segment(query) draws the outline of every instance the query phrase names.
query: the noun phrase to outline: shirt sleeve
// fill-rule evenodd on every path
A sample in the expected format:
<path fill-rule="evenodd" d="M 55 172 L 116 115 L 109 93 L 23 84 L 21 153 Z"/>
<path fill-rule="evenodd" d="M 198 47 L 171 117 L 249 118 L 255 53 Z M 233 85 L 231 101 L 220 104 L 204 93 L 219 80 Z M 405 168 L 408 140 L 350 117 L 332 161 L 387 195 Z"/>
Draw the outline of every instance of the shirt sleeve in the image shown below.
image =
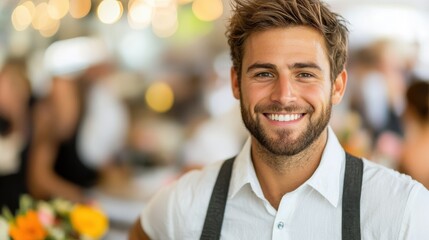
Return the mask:
<path fill-rule="evenodd" d="M 142 228 L 148 236 L 152 239 L 172 239 L 172 236 L 174 236 L 173 219 L 170 217 L 173 215 L 172 210 L 175 208 L 172 193 L 176 184 L 174 183 L 160 190 L 148 203 L 144 208 L 142 213 L 140 217 Z"/>
<path fill-rule="evenodd" d="M 420 184 L 415 186 L 409 197 L 409 198 L 405 212 L 404 220 L 402 224 L 399 239 L 429 239 L 429 191 Z"/>
<path fill-rule="evenodd" d="M 194 170 L 187 173 L 175 182 L 159 191 L 148 203 L 145 207 L 140 217 L 142 227 L 147 235 L 152 239 L 160 240 L 181 239 L 198 239 L 201 233 L 207 209 L 210 196 L 222 161 L 216 163 L 207 167 L 202 170 Z"/>

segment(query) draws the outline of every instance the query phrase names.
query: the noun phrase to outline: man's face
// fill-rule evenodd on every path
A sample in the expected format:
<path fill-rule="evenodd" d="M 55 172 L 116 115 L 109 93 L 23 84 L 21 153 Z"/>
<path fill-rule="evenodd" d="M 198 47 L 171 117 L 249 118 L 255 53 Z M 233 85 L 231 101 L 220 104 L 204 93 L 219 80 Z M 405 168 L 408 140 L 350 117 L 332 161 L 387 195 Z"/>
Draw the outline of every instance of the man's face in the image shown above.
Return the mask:
<path fill-rule="evenodd" d="M 345 70 L 338 77 L 333 85 L 330 79 L 330 67 L 323 37 L 316 31 L 308 27 L 291 27 L 287 28 L 280 28 L 254 33 L 245 41 L 241 78 L 240 82 L 235 70 L 231 70 L 233 92 L 235 97 L 240 100 L 243 121 L 253 137 L 266 149 L 274 154 L 291 156 L 299 153 L 316 140 L 327 126 L 330 118 L 332 104 L 339 103 L 345 90 L 346 76 Z"/>

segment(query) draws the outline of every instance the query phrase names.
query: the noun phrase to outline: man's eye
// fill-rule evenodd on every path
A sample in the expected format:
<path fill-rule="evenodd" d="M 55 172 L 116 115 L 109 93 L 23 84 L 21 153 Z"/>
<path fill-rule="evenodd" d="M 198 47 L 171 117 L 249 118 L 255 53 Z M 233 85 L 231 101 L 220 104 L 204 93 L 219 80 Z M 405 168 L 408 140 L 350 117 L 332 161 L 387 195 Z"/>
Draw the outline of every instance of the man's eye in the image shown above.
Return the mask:
<path fill-rule="evenodd" d="M 260 72 L 262 73 L 258 73 L 254 76 L 258 77 L 267 78 L 272 78 L 273 76 L 274 75 L 268 72 Z"/>
<path fill-rule="evenodd" d="M 309 78 L 314 77 L 314 75 L 309 73 L 302 73 L 298 74 L 298 77 L 301 78 Z"/>

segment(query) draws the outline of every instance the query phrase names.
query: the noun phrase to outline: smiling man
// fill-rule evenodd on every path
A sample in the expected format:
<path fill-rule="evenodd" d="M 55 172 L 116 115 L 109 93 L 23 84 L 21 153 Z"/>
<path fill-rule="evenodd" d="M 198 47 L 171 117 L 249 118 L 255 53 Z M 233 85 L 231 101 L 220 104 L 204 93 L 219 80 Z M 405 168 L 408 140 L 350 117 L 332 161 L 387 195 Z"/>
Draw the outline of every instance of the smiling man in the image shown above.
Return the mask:
<path fill-rule="evenodd" d="M 333 82 L 330 81 L 330 67 L 323 38 L 315 29 L 305 26 L 295 26 L 284 28 L 278 28 L 255 33 L 248 37 L 244 51 L 242 65 L 242 74 L 232 69 L 232 83 L 234 96 L 240 100 L 243 119 L 245 125 L 252 135 L 251 147 L 253 164 L 265 197 L 273 207 L 277 208 L 283 195 L 296 189 L 312 176 L 319 164 L 327 139 L 328 132 L 327 127 L 331 113 L 332 104 L 336 104 L 340 101 L 345 89 L 346 77 L 345 69 L 341 71 Z"/>
<path fill-rule="evenodd" d="M 191 172 L 167 188 L 162 190 L 150 201 L 131 232 L 130 239 L 357 239 L 425 239 L 429 237 L 429 192 L 420 184 L 408 177 L 365 160 L 351 156 L 343 150 L 329 124 L 332 106 L 339 103 L 343 97 L 347 81 L 347 73 L 344 66 L 347 54 L 347 29 L 341 17 L 328 9 L 323 3 L 313 0 L 237 0 L 233 5 L 233 12 L 227 32 L 233 64 L 231 75 L 233 95 L 240 100 L 243 121 L 251 135 L 239 155 L 234 158 L 209 166 L 202 170 Z"/>

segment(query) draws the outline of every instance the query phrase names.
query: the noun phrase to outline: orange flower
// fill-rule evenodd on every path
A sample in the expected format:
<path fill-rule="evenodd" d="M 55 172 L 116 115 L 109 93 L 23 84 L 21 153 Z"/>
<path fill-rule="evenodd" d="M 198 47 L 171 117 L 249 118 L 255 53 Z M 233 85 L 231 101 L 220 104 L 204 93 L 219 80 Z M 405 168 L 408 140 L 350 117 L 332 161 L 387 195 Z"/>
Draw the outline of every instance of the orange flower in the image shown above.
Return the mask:
<path fill-rule="evenodd" d="M 15 224 L 11 224 L 9 231 L 10 235 L 12 236 L 13 240 L 42 240 L 47 236 L 47 232 L 44 229 L 38 217 L 36 211 L 30 210 L 24 215 L 18 216 Z"/>
<path fill-rule="evenodd" d="M 95 208 L 88 206 L 77 204 L 73 209 L 70 215 L 71 222 L 73 226 L 79 234 L 95 239 L 101 238 L 107 230 L 108 226 L 108 221 L 106 216 L 99 210 Z"/>

